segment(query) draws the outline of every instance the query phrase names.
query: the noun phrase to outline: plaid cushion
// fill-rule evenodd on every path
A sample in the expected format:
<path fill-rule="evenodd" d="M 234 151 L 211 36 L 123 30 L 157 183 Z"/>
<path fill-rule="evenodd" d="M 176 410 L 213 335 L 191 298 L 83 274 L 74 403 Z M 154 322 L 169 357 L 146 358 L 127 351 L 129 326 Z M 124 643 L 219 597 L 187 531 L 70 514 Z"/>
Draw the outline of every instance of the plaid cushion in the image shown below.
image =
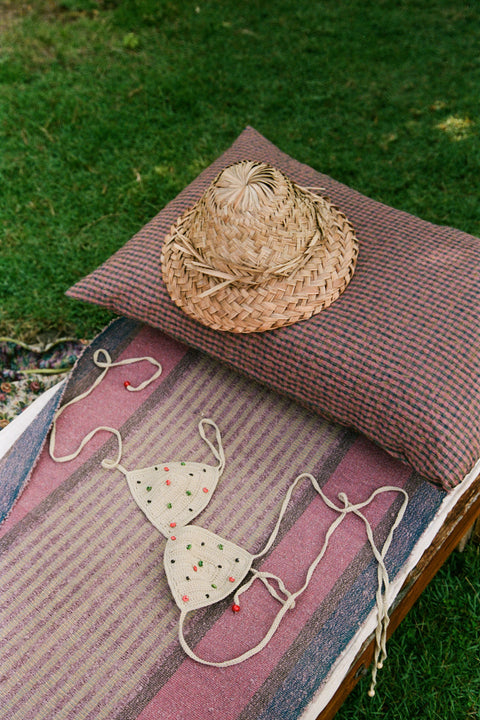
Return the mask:
<path fill-rule="evenodd" d="M 368 198 L 284 154 L 252 128 L 247 128 L 230 148 L 104 264 L 67 291 L 70 297 L 88 301 L 159 328 L 180 340 L 210 354 L 336 422 L 356 428 L 393 455 L 410 464 L 426 478 L 448 489 L 459 483 L 480 455 L 480 240 L 455 229 L 433 225 Z M 170 299 L 161 278 L 160 257 L 163 238 L 176 218 L 194 203 L 223 166 L 242 159 L 264 160 L 281 169 L 302 186 L 319 187 L 353 222 L 361 246 L 356 272 L 345 293 L 328 309 L 308 320 L 265 333 L 241 335 L 212 331 L 186 316 Z"/>

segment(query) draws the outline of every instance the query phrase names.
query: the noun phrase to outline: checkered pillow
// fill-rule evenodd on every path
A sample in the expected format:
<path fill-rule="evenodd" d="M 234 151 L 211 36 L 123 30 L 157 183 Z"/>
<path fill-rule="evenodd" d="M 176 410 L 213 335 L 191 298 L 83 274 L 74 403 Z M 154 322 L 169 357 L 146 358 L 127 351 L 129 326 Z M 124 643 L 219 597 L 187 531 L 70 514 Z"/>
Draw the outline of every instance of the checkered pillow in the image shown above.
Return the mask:
<path fill-rule="evenodd" d="M 417 470 L 422 475 L 448 489 L 459 483 L 480 455 L 480 240 L 454 229 L 437 226 L 373 201 L 284 154 L 252 128 L 247 128 L 230 148 L 104 264 L 67 291 L 70 297 L 88 301 L 162 329 L 179 340 L 206 352 L 340 424 L 353 427 Z M 214 332 L 186 316 L 170 299 L 161 278 L 160 257 L 163 238 L 176 218 L 194 203 L 221 168 L 242 158 L 268 162 L 284 171 L 301 186 L 320 187 L 353 223 L 361 246 L 356 272 L 345 293 L 328 309 L 308 320 L 266 333 L 242 335 Z"/>

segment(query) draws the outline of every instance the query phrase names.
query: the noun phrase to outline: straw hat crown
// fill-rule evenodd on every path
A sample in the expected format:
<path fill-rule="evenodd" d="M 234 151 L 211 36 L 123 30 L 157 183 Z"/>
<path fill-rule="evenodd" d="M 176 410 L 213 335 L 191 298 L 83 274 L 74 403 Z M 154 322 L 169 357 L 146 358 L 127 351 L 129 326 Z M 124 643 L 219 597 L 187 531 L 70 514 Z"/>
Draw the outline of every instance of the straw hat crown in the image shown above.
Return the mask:
<path fill-rule="evenodd" d="M 264 163 L 245 161 L 225 168 L 211 185 L 197 206 L 189 234 L 192 245 L 198 255 L 197 260 L 204 262 L 203 271 L 225 280 L 250 284 L 258 284 L 270 277 L 290 275 L 298 266 L 306 263 L 310 255 L 308 249 L 322 238 L 315 205 L 308 201 L 304 193 L 299 193 L 291 181 L 280 171 Z"/>
<path fill-rule="evenodd" d="M 308 318 L 330 305 L 343 291 L 352 277 L 358 253 L 358 244 L 352 227 L 346 217 L 325 198 L 293 182 L 281 171 L 263 162 L 244 160 L 223 169 L 192 208 L 179 218 L 166 238 L 162 252 L 163 278 L 172 299 L 187 314 L 214 329 L 235 332 L 261 332 Z"/>

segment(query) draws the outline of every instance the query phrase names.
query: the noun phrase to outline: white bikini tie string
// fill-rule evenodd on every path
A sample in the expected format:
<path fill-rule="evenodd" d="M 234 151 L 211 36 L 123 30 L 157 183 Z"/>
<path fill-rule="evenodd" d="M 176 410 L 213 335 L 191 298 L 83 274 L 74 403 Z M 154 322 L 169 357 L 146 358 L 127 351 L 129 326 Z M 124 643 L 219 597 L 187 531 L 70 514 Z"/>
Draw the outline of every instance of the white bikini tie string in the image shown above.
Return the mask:
<path fill-rule="evenodd" d="M 199 422 L 198 426 L 199 434 L 208 446 L 215 458 L 219 461 L 219 465 L 217 467 L 219 474 L 219 478 L 222 474 L 225 466 L 225 457 L 220 430 L 214 421 L 205 417 Z M 204 425 L 209 425 L 214 429 L 218 448 L 217 449 L 207 437 L 205 432 Z"/>
<path fill-rule="evenodd" d="M 107 426 L 100 426 L 94 429 L 83 438 L 78 448 L 70 454 L 59 457 L 55 456 L 54 450 L 56 441 L 56 423 L 61 414 L 70 406 L 88 397 L 97 386 L 102 382 L 110 368 L 124 366 L 143 361 L 147 361 L 157 368 L 153 375 L 134 388 L 128 380 L 124 382 L 125 389 L 130 392 L 141 391 L 158 378 L 162 372 L 162 365 L 155 359 L 148 356 L 136 358 L 129 358 L 115 362 L 113 362 L 107 350 L 100 348 L 93 353 L 93 361 L 96 366 L 104 370 L 88 389 L 65 404 L 56 412 L 53 418 L 49 446 L 49 454 L 53 461 L 62 463 L 70 461 L 76 458 L 88 442 L 100 431 L 108 431 L 117 438 L 118 448 L 116 459 L 105 458 L 101 462 L 102 467 L 109 469 L 117 468 L 126 473 L 125 469 L 119 464 L 122 456 L 123 448 L 121 435 L 117 429 Z"/>
<path fill-rule="evenodd" d="M 189 610 L 181 610 L 178 633 L 180 644 L 189 657 L 202 664 L 215 667 L 228 667 L 240 663 L 261 651 L 270 641 L 288 610 L 294 607 L 297 599 L 307 588 L 316 569 L 327 549 L 332 535 L 348 514 L 356 514 L 365 524 L 368 540 L 378 564 L 377 576 L 378 580 L 376 598 L 378 617 L 375 639 L 376 644 L 371 686 L 368 694 L 373 697 L 377 673 L 386 658 L 386 635 L 389 619 L 388 614 L 389 604 L 388 597 L 389 581 L 384 559 L 392 540 L 394 532 L 403 518 L 408 501 L 408 494 L 401 488 L 394 486 L 384 486 L 374 491 L 367 500 L 354 504 L 350 503 L 345 493 L 340 493 L 338 497 L 344 506 L 337 506 L 323 492 L 314 477 L 307 472 L 298 476 L 291 485 L 282 504 L 278 519 L 273 531 L 263 550 L 252 558 L 256 559 L 262 557 L 272 545 L 278 533 L 281 522 L 295 488 L 302 479 L 309 479 L 313 486 L 327 506 L 340 514 L 328 527 L 323 545 L 319 553 L 308 569 L 303 586 L 293 593 L 287 590 L 281 579 L 270 573 L 250 569 L 253 574 L 249 581 L 239 588 L 234 595 L 234 601 L 237 608 L 240 595 L 251 587 L 256 578 L 260 579 L 273 597 L 283 605 L 275 617 L 270 628 L 262 640 L 254 647 L 237 657 L 228 660 L 217 662 L 205 660 L 196 655 L 186 642 L 183 631 L 183 625 Z M 366 517 L 361 513 L 361 509 L 369 505 L 376 496 L 386 492 L 401 492 L 404 496 L 404 500 L 381 550 L 376 547 L 371 526 Z M 275 579 L 286 598 L 282 598 L 267 580 Z"/>
<path fill-rule="evenodd" d="M 318 564 L 326 551 L 329 540 L 334 531 L 343 520 L 346 514 L 342 512 L 342 515 L 334 521 L 327 532 L 324 544 L 321 551 L 313 563 L 309 567 L 304 585 L 294 593 L 290 593 L 279 579 L 273 574 L 260 572 L 252 569 L 253 577 L 243 586 L 237 592 L 235 596 L 237 606 L 239 595 L 248 589 L 257 578 L 261 580 L 274 598 L 281 602 L 282 606 L 275 617 L 268 631 L 264 637 L 258 644 L 241 655 L 231 659 L 219 662 L 209 661 L 198 656 L 188 645 L 183 634 L 183 626 L 188 610 L 182 610 L 179 622 L 178 634 L 180 643 L 185 652 L 194 660 L 202 664 L 215 667 L 229 667 L 243 662 L 263 650 L 273 637 L 286 613 L 295 606 L 297 598 L 305 591 Z M 281 598 L 268 581 L 268 578 L 276 579 L 282 592 L 286 594 L 286 599 Z"/>
<path fill-rule="evenodd" d="M 126 381 L 124 385 L 127 391 L 132 392 L 140 391 L 144 389 L 161 375 L 163 370 L 161 365 L 156 359 L 149 356 L 144 356 L 136 358 L 127 358 L 116 362 L 112 362 L 110 355 L 105 349 L 97 349 L 93 356 L 93 362 L 100 368 L 105 368 L 105 375 L 109 368 L 129 365 L 144 361 L 148 362 L 157 368 L 154 374 L 136 387 L 132 386 L 130 382 Z M 91 392 L 103 378 L 103 374 L 93 385 L 87 393 Z M 105 357 L 105 361 L 103 362 L 98 359 L 101 352 Z"/>
<path fill-rule="evenodd" d="M 305 478 L 308 478 L 314 480 L 313 476 L 305 473 L 298 476 L 290 486 L 283 501 L 276 524 L 265 546 L 260 552 L 253 556 L 253 559 L 258 559 L 266 554 L 273 544 L 277 536 L 281 523 L 290 501 L 293 493 L 298 484 Z"/>
<path fill-rule="evenodd" d="M 269 572 L 261 571 L 251 568 L 252 576 L 249 581 L 239 588 L 234 595 L 234 603 L 238 606 L 240 595 L 244 593 L 253 583 L 256 579 L 260 579 L 274 599 L 283 604 L 289 600 L 292 594 L 285 586 L 281 578 Z M 274 586 L 269 581 L 270 579 L 275 580 L 279 587 L 280 592 L 285 596 L 284 598 L 279 595 Z M 290 608 L 294 607 L 294 604 L 289 606 Z"/>
<path fill-rule="evenodd" d="M 408 502 L 408 494 L 402 488 L 391 486 L 385 486 L 374 491 L 367 501 L 356 505 L 350 504 L 345 493 L 340 493 L 338 497 L 344 504 L 347 511 L 355 514 L 364 522 L 368 539 L 373 553 L 377 561 L 377 589 L 376 594 L 377 616 L 377 623 L 375 633 L 375 645 L 371 684 L 368 693 L 369 697 L 374 697 L 376 683 L 377 671 L 382 668 L 387 656 L 386 644 L 387 640 L 387 631 L 390 619 L 388 614 L 389 606 L 389 577 L 384 561 L 385 556 L 391 544 L 395 530 L 403 518 Z M 390 491 L 401 492 L 404 496 L 404 500 L 380 552 L 375 544 L 372 528 L 366 517 L 360 512 L 360 508 L 364 507 L 370 503 L 376 495 Z"/>

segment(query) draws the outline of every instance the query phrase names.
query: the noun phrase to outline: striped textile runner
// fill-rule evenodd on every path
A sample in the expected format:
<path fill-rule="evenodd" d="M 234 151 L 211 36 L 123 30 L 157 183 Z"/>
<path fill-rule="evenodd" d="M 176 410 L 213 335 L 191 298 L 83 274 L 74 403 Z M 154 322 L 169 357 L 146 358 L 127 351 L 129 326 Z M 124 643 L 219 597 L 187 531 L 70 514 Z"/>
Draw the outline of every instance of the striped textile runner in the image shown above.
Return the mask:
<path fill-rule="evenodd" d="M 106 433 L 95 436 L 75 461 L 53 464 L 44 446 L 34 466 L 28 485 L 0 529 L 0 716 L 4 720 L 183 720 L 238 720 L 297 719 L 327 679 L 331 666 L 375 604 L 377 569 L 360 520 L 350 514 L 336 531 L 308 587 L 264 651 L 241 664 L 223 669 L 200 665 L 185 655 L 176 637 L 179 612 L 171 596 L 163 568 L 164 539 L 134 504 L 122 473 L 101 468 L 100 461 L 115 454 L 116 441 Z M 100 371 L 92 363 L 93 350 L 106 347 L 114 360 L 150 355 L 162 362 L 164 373 L 141 393 L 125 393 L 124 380 L 137 385 L 152 374 L 148 363 L 113 368 L 88 398 L 68 408 L 57 423 L 57 454 L 71 453 L 89 430 L 101 424 L 119 428 L 124 442 L 123 466 L 129 470 L 175 459 L 215 463 L 196 428 L 201 417 L 212 417 L 222 432 L 227 467 L 208 506 L 193 522 L 257 553 L 269 537 L 289 485 L 301 471 L 313 472 L 328 497 L 335 501 L 342 490 L 353 503 L 367 498 L 374 489 L 388 484 L 405 488 L 411 497 L 407 511 L 387 556 L 387 569 L 393 579 L 446 494 L 358 435 L 332 424 L 198 352 L 190 350 L 150 328 L 122 318 L 108 327 L 82 356 L 65 391 L 64 403 L 89 387 Z M 200 656 L 217 662 L 242 653 L 262 639 L 279 607 L 260 582 L 243 594 L 241 612 L 231 613 L 231 598 L 191 614 L 185 631 L 188 642 Z M 306 482 L 296 490 L 273 547 L 256 567 L 280 575 L 291 592 L 302 586 L 309 565 L 320 550 L 329 525 L 335 517 Z M 372 525 L 377 546 L 386 538 L 402 498 L 393 492 L 378 496 L 364 511 Z"/>

